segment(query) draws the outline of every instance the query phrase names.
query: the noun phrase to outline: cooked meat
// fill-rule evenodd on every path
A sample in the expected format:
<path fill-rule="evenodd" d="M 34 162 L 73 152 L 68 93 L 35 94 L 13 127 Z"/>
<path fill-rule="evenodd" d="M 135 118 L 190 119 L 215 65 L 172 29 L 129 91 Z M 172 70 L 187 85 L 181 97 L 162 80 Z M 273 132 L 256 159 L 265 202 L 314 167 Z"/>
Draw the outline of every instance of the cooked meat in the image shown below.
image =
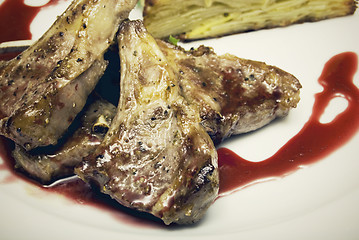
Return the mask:
<path fill-rule="evenodd" d="M 200 113 L 201 122 L 215 143 L 219 143 L 223 139 L 232 135 L 252 131 L 265 125 L 277 117 L 286 116 L 290 109 L 296 107 L 300 99 L 299 95 L 301 86 L 298 80 L 292 75 L 276 67 L 270 66 L 263 63 L 239 58 L 228 54 L 221 56 L 216 55 L 211 48 L 202 46 L 195 50 L 186 51 L 180 47 L 158 40 L 157 42 L 168 61 L 178 75 L 181 89 L 181 93 L 189 103 L 197 105 Z"/>
<path fill-rule="evenodd" d="M 57 140 L 61 137 L 85 103 L 88 95 L 93 89 L 106 67 L 102 59 L 104 53 L 113 41 L 116 32 L 121 21 L 126 18 L 137 1 L 133 0 L 74 0 L 67 10 L 61 15 L 47 32 L 33 45 L 15 58 L 0 66 L 0 133 L 28 150 L 40 146 L 56 144 Z"/>
<path fill-rule="evenodd" d="M 297 79 L 291 75 L 277 68 L 253 61 L 238 58 L 230 55 L 218 56 L 210 48 L 201 46 L 199 49 L 187 51 L 158 39 L 158 44 L 171 65 L 179 74 L 181 93 L 190 102 L 197 105 L 201 116 L 201 122 L 216 143 L 233 134 L 237 134 L 255 130 L 268 123 L 276 117 L 285 116 L 291 108 L 296 106 L 299 100 L 299 93 L 300 85 Z M 73 167 L 80 162 L 81 158 L 89 154 L 100 142 L 102 135 L 92 138 L 89 123 L 84 123 L 85 127 L 68 140 L 69 142 L 54 152 L 40 155 L 28 154 L 18 145 L 14 155 L 17 163 L 31 175 L 44 183 L 51 182 L 55 178 L 64 176 L 68 174 L 73 174 Z M 115 114 L 115 108 L 110 105 L 102 104 L 96 107 L 101 115 L 111 116 Z M 238 69 L 232 73 L 232 78 L 228 79 L 228 73 L 226 69 Z M 107 114 L 101 114 L 104 110 Z M 89 142 L 90 136 L 93 142 Z"/>
<path fill-rule="evenodd" d="M 218 186 L 217 153 L 212 141 L 201 125 L 197 110 L 181 96 L 177 77 L 169 66 L 165 57 L 152 37 L 148 34 L 141 21 L 127 22 L 122 23 L 118 40 L 121 63 L 121 92 L 117 113 L 103 141 L 94 153 L 85 158 L 81 166 L 75 172 L 84 180 L 98 186 L 101 191 L 109 195 L 123 205 L 131 208 L 150 213 L 162 219 L 165 224 L 176 223 L 185 224 L 198 221 L 217 196 Z"/>
<path fill-rule="evenodd" d="M 353 14 L 357 6 L 357 0 L 254 0 L 188 0 L 184 1 L 152 0 L 145 0 L 144 13 L 144 23 L 150 33 L 157 38 L 165 38 L 171 35 L 176 36 L 182 39 L 199 39 L 219 36 L 259 29 L 286 26 L 296 23 L 307 22 L 311 22 Z"/>
<path fill-rule="evenodd" d="M 216 55 L 211 48 L 202 46 L 198 49 L 194 50 L 186 51 L 180 47 L 158 40 L 157 40 L 162 52 L 163 52 L 176 72 L 180 73 L 179 79 L 182 90 L 181 94 L 189 101 L 198 105 L 203 124 L 215 143 L 219 143 L 223 138 L 228 137 L 234 134 L 239 134 L 255 130 L 265 125 L 275 118 L 284 116 L 289 112 L 290 108 L 295 108 L 300 99 L 299 95 L 301 86 L 298 80 L 292 75 L 272 66 L 269 66 L 264 63 L 243 59 L 227 54 L 223 56 Z M 238 73 L 227 74 L 235 68 Z M 245 97 L 242 93 L 245 88 L 247 93 Z M 232 80 L 227 79 L 231 74 Z"/>
<path fill-rule="evenodd" d="M 16 145 L 12 154 L 16 162 L 16 168 L 19 168 L 27 173 L 31 177 L 45 184 L 53 182 L 54 180 L 74 174 L 74 167 L 82 161 L 82 158 L 94 151 L 101 142 L 108 129 L 116 111 L 115 106 L 101 98 L 92 103 L 86 108 L 82 117 L 80 127 L 73 133 L 75 134 L 69 136 L 63 144 L 59 143 L 59 146 L 52 147 L 44 153 L 36 153 L 36 151 L 26 152 L 21 146 Z"/>

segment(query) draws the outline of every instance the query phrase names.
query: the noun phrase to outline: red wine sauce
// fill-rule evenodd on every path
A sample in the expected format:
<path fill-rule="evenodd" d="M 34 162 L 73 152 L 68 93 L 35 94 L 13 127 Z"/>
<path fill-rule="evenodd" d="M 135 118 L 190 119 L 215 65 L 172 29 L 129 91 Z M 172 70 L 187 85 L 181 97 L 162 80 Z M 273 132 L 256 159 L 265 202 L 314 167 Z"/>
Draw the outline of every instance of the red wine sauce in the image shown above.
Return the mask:
<path fill-rule="evenodd" d="M 14 169 L 14 162 L 11 156 L 11 151 L 12 147 L 10 141 L 1 136 L 0 137 L 0 157 L 5 162 L 0 162 L 0 171 L 5 170 L 9 172 L 4 178 L 0 180 L 0 183 L 8 183 L 13 182 L 17 180 L 17 173 Z"/>
<path fill-rule="evenodd" d="M 286 144 L 273 156 L 261 162 L 250 162 L 240 157 L 228 149 L 224 148 L 218 148 L 220 177 L 220 193 L 224 194 L 243 187 L 262 179 L 281 176 L 296 170 L 300 166 L 312 163 L 326 156 L 344 144 L 355 134 L 359 127 L 359 90 L 353 83 L 353 76 L 357 68 L 357 57 L 355 53 L 347 52 L 333 57 L 325 66 L 319 82 L 325 89 L 316 95 L 311 117 L 300 132 Z M 30 7 L 25 5 L 22 0 L 6 0 L 0 7 L 0 42 L 31 39 L 30 24 L 42 7 Z M 123 221 L 129 215 L 136 215 L 141 214 L 122 207 L 107 196 L 93 190 L 85 183 L 77 179 L 72 180 L 65 180 L 49 188 L 39 186 L 45 190 L 60 193 L 82 204 L 87 204 L 108 209 Z M 23 175 L 14 170 L 14 164 L 10 153 L 11 145 L 8 145 L 8 141 L 0 138 L 0 155 L 4 162 L 0 164 L 0 170 L 8 170 L 12 173 L 2 183 L 14 181 L 19 177 L 32 183 L 35 183 Z M 320 123 L 319 119 L 330 100 L 338 96 L 339 94 L 348 100 L 348 108 L 336 117 L 332 122 L 325 124 Z M 0 54 L 0 59 L 9 59 L 15 55 Z M 138 220 L 131 220 L 127 219 L 124 221 L 139 224 Z M 147 223 L 153 221 L 153 217 L 145 214 L 145 218 L 151 219 Z M 58 0 L 51 0 L 46 6 L 58 2 Z"/>
<path fill-rule="evenodd" d="M 17 55 L 21 53 L 22 52 L 7 52 L 9 53 L 4 53 L 0 54 L 0 61 L 3 60 L 11 60 L 11 59 L 16 57 Z"/>
<path fill-rule="evenodd" d="M 22 40 L 26 40 L 31 39 L 30 25 L 32 21 L 38 13 L 42 7 L 51 5 L 56 3 L 60 0 L 52 0 L 44 6 L 38 7 L 34 7 L 28 6 L 24 4 L 24 0 L 5 0 L 0 6 L 0 43 L 8 41 Z"/>
<path fill-rule="evenodd" d="M 109 196 L 102 193 L 97 189 L 84 182 L 78 178 L 74 177 L 68 180 L 63 180 L 56 184 L 47 188 L 42 188 L 46 190 L 46 191 L 58 193 L 67 197 L 77 203 L 85 205 L 89 205 L 98 208 L 102 210 L 106 210 L 114 217 L 124 223 L 135 226 L 140 227 L 148 227 L 152 229 L 160 227 L 164 227 L 163 223 L 157 218 L 147 213 L 140 212 L 124 207 L 118 203 Z"/>
<path fill-rule="evenodd" d="M 98 189 L 95 189 L 88 184 L 84 182 L 79 178 L 73 177 L 66 179 L 62 179 L 55 183 L 49 186 L 44 186 L 33 180 L 30 177 L 14 168 L 15 162 L 11 155 L 11 153 L 14 148 L 14 143 L 0 135 L 0 158 L 4 160 L 3 164 L 0 161 L 0 171 L 5 171 L 9 173 L 0 180 L 0 184 L 6 184 L 15 183 L 20 179 L 38 187 L 42 190 L 50 194 L 54 193 L 63 195 L 76 204 L 86 205 L 98 208 L 106 211 L 111 214 L 114 218 L 119 220 L 123 223 L 138 227 L 146 227 L 155 228 L 164 227 L 164 224 L 157 218 L 149 214 L 140 212 L 124 207 L 119 204 L 109 196 L 101 193 Z"/>
<path fill-rule="evenodd" d="M 353 77 L 357 69 L 357 55 L 352 52 L 346 52 L 335 56 L 327 62 L 319 79 L 319 83 L 323 86 L 324 90 L 316 95 L 311 117 L 298 134 L 289 141 L 275 154 L 271 157 L 260 162 L 252 162 L 245 160 L 228 149 L 224 148 L 218 149 L 219 159 L 220 181 L 220 191 L 221 195 L 254 183 L 259 180 L 274 177 L 280 177 L 297 169 L 301 166 L 310 164 L 326 156 L 337 149 L 345 143 L 357 132 L 359 125 L 359 90 L 353 83 Z M 320 118 L 329 102 L 334 98 L 340 96 L 344 97 L 348 102 L 348 106 L 345 111 L 337 115 L 335 119 L 331 122 L 326 124 L 320 123 Z"/>
<path fill-rule="evenodd" d="M 280 177 L 298 169 L 299 166 L 311 164 L 326 156 L 341 146 L 346 142 L 355 134 L 359 127 L 359 90 L 353 83 L 353 76 L 357 68 L 357 57 L 355 53 L 350 52 L 346 52 L 333 57 L 325 66 L 322 74 L 319 79 L 319 83 L 325 88 L 321 93 L 316 94 L 312 115 L 301 131 L 286 144 L 273 156 L 261 162 L 250 162 L 240 157 L 228 149 L 224 148 L 218 149 L 219 159 L 220 183 L 220 191 L 221 195 L 225 194 L 256 182 L 260 180 L 272 177 Z M 89 185 L 77 179 L 72 180 L 65 180 L 49 188 L 42 187 L 44 190 L 63 194 L 78 203 L 90 205 L 109 210 L 115 216 L 124 222 L 138 225 L 147 226 L 151 223 L 152 226 L 161 226 L 152 224 L 157 221 L 151 216 L 145 214 L 139 218 L 132 218 L 140 213 L 122 207 L 113 200 L 97 191 L 92 190 Z M 348 102 L 348 106 L 346 110 L 338 115 L 332 122 L 324 124 L 319 121 L 320 117 L 324 111 L 330 100 L 338 96 L 338 94 L 346 98 Z M 0 165 L 0 170 L 8 170 L 13 173 L 11 175 L 19 177 L 32 183 L 35 183 L 13 169 L 14 164 L 10 154 L 11 145 L 6 144 L 7 140 L 1 139 L 0 150 L 1 157 L 5 162 Z M 9 176 L 8 180 L 15 180 Z M 138 219 L 147 219 L 143 221 Z"/>

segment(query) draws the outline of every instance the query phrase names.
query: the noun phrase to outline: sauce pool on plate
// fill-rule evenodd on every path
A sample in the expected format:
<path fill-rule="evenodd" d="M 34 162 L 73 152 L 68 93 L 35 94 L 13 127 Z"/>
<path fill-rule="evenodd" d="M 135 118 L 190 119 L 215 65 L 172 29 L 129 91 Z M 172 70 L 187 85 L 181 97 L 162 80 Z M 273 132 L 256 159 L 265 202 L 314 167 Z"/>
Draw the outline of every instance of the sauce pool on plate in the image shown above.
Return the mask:
<path fill-rule="evenodd" d="M 358 62 L 356 53 L 350 52 L 345 52 L 335 56 L 326 63 L 322 73 L 318 81 L 323 86 L 324 90 L 315 96 L 315 101 L 310 118 L 298 134 L 291 139 L 275 154 L 271 157 L 260 162 L 250 162 L 240 157 L 228 149 L 224 148 L 218 149 L 219 158 L 220 180 L 220 190 L 221 194 L 249 185 L 261 179 L 266 179 L 272 177 L 281 177 L 297 169 L 301 166 L 310 164 L 325 157 L 348 141 L 358 130 L 359 126 L 359 91 L 352 81 L 357 68 Z M 348 102 L 348 107 L 331 122 L 325 124 L 320 122 L 320 118 L 330 101 L 339 96 L 344 97 Z"/>
<path fill-rule="evenodd" d="M 218 149 L 220 178 L 220 194 L 224 195 L 252 184 L 262 179 L 267 179 L 271 177 L 282 177 L 296 170 L 301 166 L 311 164 L 325 157 L 347 142 L 359 129 L 359 90 L 353 83 L 353 79 L 358 63 L 357 55 L 352 52 L 345 52 L 335 56 L 326 63 L 318 82 L 323 86 L 324 90 L 315 96 L 315 101 L 310 118 L 299 133 L 290 140 L 273 156 L 260 162 L 251 162 L 240 157 L 230 150 L 225 148 Z M 31 39 L 30 23 L 42 7 L 27 7 L 22 0 L 6 0 L 0 6 L 0 42 Z M 77 179 L 63 181 L 50 187 L 39 186 L 45 190 L 60 193 L 80 203 L 100 206 L 111 209 L 118 209 L 113 201 L 108 200 L 98 193 L 93 193 L 89 186 Z M 321 123 L 320 118 L 329 102 L 334 98 L 339 96 L 344 97 L 348 102 L 348 106 L 345 111 L 341 113 L 330 123 Z M 14 163 L 11 158 L 10 147 L 5 139 L 0 139 L 0 154 L 5 163 L 0 163 L 0 171 L 8 170 L 25 180 L 28 179 L 14 170 Z M 0 59 L 10 59 L 15 56 L 12 52 L 0 54 Z M 52 0 L 44 6 L 56 4 L 59 0 Z M 9 22 L 11 18 L 12 26 L 4 26 Z M 1 183 L 6 183 L 12 179 L 11 177 Z M 14 12 L 20 13 L 14 16 Z"/>
<path fill-rule="evenodd" d="M 56 4 L 59 0 L 52 0 L 43 6 L 39 7 L 34 7 L 24 4 L 24 0 L 5 0 L 0 6 L 0 32 L 1 30 L 0 39 L 0 43 L 8 41 L 22 40 L 26 40 L 31 39 L 30 25 L 32 21 L 40 11 L 42 7 L 45 7 Z M 11 23 L 11 26 L 8 25 Z"/>
<path fill-rule="evenodd" d="M 323 158 L 331 153 L 347 142 L 358 131 L 359 125 L 359 90 L 353 83 L 353 77 L 357 69 L 358 62 L 357 55 L 352 52 L 345 52 L 335 56 L 327 62 L 319 79 L 319 83 L 323 86 L 324 90 L 316 95 L 314 104 L 310 118 L 298 134 L 291 139 L 275 154 L 271 157 L 260 162 L 252 162 L 242 158 L 227 148 L 222 148 L 218 149 L 220 184 L 220 196 L 224 195 L 252 184 L 260 180 L 272 177 L 282 177 L 296 170 L 301 166 L 311 164 Z M 89 185 L 76 178 L 72 179 L 62 181 L 49 187 L 40 186 L 43 190 L 62 194 L 78 203 L 91 205 L 117 212 L 128 211 L 124 208 L 120 209 L 114 201 L 109 199 L 101 193 L 92 191 Z M 1 137 L 0 146 L 0 156 L 4 161 L 0 166 L 0 170 L 7 170 L 13 173 L 13 174 L 0 183 L 6 183 L 12 180 L 14 175 L 35 184 L 37 184 L 14 170 L 14 162 L 11 158 L 11 143 L 7 140 Z M 348 101 L 348 106 L 345 111 L 341 113 L 330 123 L 321 123 L 319 120 L 330 100 L 339 95 L 343 97 Z M 136 212 L 132 212 L 128 215 L 136 215 Z M 144 224 L 144 222 L 137 222 L 136 224 Z"/>

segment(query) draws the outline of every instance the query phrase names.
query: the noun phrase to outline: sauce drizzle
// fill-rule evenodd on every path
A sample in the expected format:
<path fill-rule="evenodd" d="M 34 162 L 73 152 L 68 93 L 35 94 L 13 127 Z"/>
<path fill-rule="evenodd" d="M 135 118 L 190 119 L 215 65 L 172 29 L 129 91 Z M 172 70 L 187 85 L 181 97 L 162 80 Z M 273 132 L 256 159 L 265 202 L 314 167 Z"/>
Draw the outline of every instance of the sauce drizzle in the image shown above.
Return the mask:
<path fill-rule="evenodd" d="M 230 192 L 252 184 L 261 179 L 266 179 L 274 177 L 281 177 L 297 169 L 301 166 L 310 164 L 328 155 L 337 149 L 349 140 L 357 131 L 359 127 L 359 89 L 354 85 L 353 80 L 354 75 L 357 69 L 358 62 L 357 55 L 352 52 L 345 52 L 335 56 L 326 63 L 322 73 L 318 80 L 320 84 L 324 87 L 323 91 L 315 95 L 315 101 L 311 116 L 299 133 L 284 145 L 279 151 L 269 158 L 259 162 L 251 162 L 244 159 L 237 155 L 229 149 L 223 148 L 218 149 L 219 159 L 220 181 L 220 194 L 224 195 Z M 320 123 L 320 118 L 330 101 L 339 96 L 344 97 L 348 102 L 348 106 L 345 111 L 337 115 L 335 119 L 329 123 Z"/>
<path fill-rule="evenodd" d="M 0 6 L 0 43 L 8 41 L 23 40 L 29 40 L 32 36 L 30 30 L 30 25 L 32 21 L 43 7 L 49 6 L 57 3 L 60 0 L 52 0 L 44 6 L 38 7 L 34 7 L 28 6 L 24 4 L 24 0 L 5 0 Z M 8 24 L 11 23 L 11 26 Z"/>
<path fill-rule="evenodd" d="M 296 170 L 301 166 L 313 163 L 328 155 L 346 143 L 359 130 L 359 90 L 353 83 L 353 77 L 357 69 L 358 62 L 357 55 L 352 52 L 346 52 L 335 56 L 327 62 L 318 81 L 325 89 L 316 95 L 311 117 L 300 132 L 289 141 L 273 156 L 260 162 L 252 162 L 245 160 L 228 149 L 224 148 L 218 148 L 220 177 L 220 194 L 224 195 L 254 183 L 259 180 L 274 177 L 280 177 Z M 24 5 L 24 0 L 5 0 L 0 6 L 0 42 L 31 39 L 30 24 L 41 8 L 58 2 L 60 0 L 53 0 L 41 7 L 32 7 Z M 41 187 L 45 190 L 60 193 L 84 204 L 105 206 L 111 208 L 112 202 L 102 195 L 93 192 L 89 186 L 78 180 L 66 181 L 49 188 Z M 346 110 L 340 114 L 330 123 L 322 124 L 319 120 L 330 100 L 339 96 L 343 97 L 349 102 Z M 0 137 L 0 155 L 5 162 L 0 164 L 0 170 L 8 170 L 24 180 L 28 179 L 16 171 L 11 157 L 9 145 Z M 14 56 L 9 53 L 0 54 L 0 59 L 9 59 Z M 1 183 L 6 183 L 14 179 L 8 177 Z"/>

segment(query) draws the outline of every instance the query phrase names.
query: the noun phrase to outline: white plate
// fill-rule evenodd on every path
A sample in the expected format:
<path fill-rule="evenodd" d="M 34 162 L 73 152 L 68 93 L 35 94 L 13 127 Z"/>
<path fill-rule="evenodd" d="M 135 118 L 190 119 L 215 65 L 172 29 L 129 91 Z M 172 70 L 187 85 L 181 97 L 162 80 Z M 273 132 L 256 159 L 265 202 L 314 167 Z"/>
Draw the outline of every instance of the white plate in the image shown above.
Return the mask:
<path fill-rule="evenodd" d="M 125 216 L 90 206 L 78 204 L 60 195 L 47 193 L 20 179 L 13 179 L 7 183 L 0 184 L 0 239 L 125 239 L 210 239 L 214 238 L 241 239 L 359 239 L 359 160 L 359 132 L 348 143 L 327 157 L 284 178 L 255 185 L 217 200 L 209 210 L 203 221 L 193 226 L 174 228 L 156 227 L 127 222 Z M 203 45 L 213 46 L 218 55 L 229 52 L 240 57 L 262 61 L 279 67 L 295 75 L 302 82 L 301 101 L 298 107 L 291 112 L 288 117 L 255 132 L 238 137 L 231 141 L 227 141 L 221 146 L 230 148 L 244 158 L 256 161 L 267 158 L 273 154 L 300 130 L 311 114 L 315 93 L 320 92 L 322 88 L 317 81 L 326 62 L 336 54 L 347 51 L 353 51 L 359 55 L 359 11 L 355 15 L 313 23 L 300 24 L 284 28 L 265 30 L 187 44 L 184 47 Z M 31 28 L 35 39 L 41 35 L 65 8 L 69 1 L 60 1 L 60 5 L 43 10 L 34 21 Z M 331 115 L 335 116 L 343 104 L 338 102 L 326 111 Z M 0 181 L 8 178 L 11 174 L 6 171 L 0 171 Z M 358 87 L 359 78 L 357 73 L 354 80 Z M 133 12 L 132 18 L 136 18 L 140 13 Z"/>

